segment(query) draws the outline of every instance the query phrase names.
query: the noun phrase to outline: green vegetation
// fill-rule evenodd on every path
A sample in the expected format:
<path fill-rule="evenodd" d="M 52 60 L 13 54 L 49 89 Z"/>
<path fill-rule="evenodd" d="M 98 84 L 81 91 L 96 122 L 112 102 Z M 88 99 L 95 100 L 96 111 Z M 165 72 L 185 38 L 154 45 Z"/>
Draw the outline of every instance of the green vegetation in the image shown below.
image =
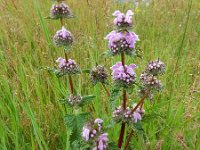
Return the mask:
<path fill-rule="evenodd" d="M 70 132 L 64 123 L 64 117 L 67 112 L 73 111 L 59 102 L 59 100 L 65 98 L 69 90 L 68 82 L 67 78 L 63 77 L 59 79 L 44 68 L 48 66 L 57 66 L 55 61 L 58 57 L 63 56 L 63 50 L 56 49 L 52 43 L 52 37 L 60 26 L 60 22 L 44 19 L 49 13 L 52 2 L 49 0 L 0 0 L 0 7 L 0 92 L 0 149 L 14 149 L 18 150 L 37 149 L 63 149 L 70 150 L 69 140 Z M 127 64 L 131 63 L 140 64 L 139 68 L 135 70 L 139 75 L 146 64 L 148 60 L 160 57 L 167 67 L 166 73 L 162 78 L 162 82 L 164 86 L 162 93 L 156 95 L 152 104 L 149 102 L 145 103 L 145 107 L 147 114 L 155 114 L 154 117 L 150 116 L 144 125 L 145 135 L 145 141 L 139 136 L 135 135 L 131 142 L 135 149 L 167 149 L 189 149 L 196 150 L 200 149 L 200 56 L 200 2 L 197 0 L 155 0 L 147 7 L 144 5 L 140 5 L 135 14 L 135 27 L 134 31 L 139 35 L 141 41 L 139 45 L 144 54 L 144 59 L 127 57 Z M 112 0 L 68 0 L 67 2 L 73 12 L 76 16 L 76 18 L 65 21 L 66 28 L 72 32 L 75 38 L 70 54 L 71 58 L 75 59 L 82 69 L 89 69 L 97 63 L 101 64 L 105 64 L 107 68 L 114 64 L 119 58 L 102 58 L 102 54 L 107 50 L 107 42 L 103 39 L 112 29 L 111 14 L 117 9 L 124 11 L 128 9 L 135 9 L 134 4 L 114 4 Z M 74 82 L 77 90 L 84 95 L 96 95 L 93 105 L 84 106 L 84 109 L 90 112 L 95 117 L 101 117 L 107 126 L 112 117 L 112 110 L 108 107 L 109 100 L 102 86 L 99 84 L 93 87 L 89 80 L 88 74 L 78 76 Z M 117 141 L 120 125 L 117 125 L 108 131 L 110 139 Z M 132 95 L 128 98 L 138 101 L 137 95 Z"/>

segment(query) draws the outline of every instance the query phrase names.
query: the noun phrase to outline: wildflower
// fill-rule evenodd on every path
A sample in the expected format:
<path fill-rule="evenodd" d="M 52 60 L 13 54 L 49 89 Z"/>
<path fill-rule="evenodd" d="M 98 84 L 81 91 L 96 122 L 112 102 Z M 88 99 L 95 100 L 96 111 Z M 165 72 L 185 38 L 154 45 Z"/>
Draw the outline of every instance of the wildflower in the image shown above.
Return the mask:
<path fill-rule="evenodd" d="M 146 89 L 152 89 L 161 90 L 162 84 L 161 86 L 161 81 L 159 80 L 154 76 L 153 75 L 144 73 L 145 74 L 141 74 L 140 79 L 143 85 Z"/>
<path fill-rule="evenodd" d="M 120 122 L 122 120 L 123 116 L 123 111 L 121 106 L 117 107 L 113 112 L 113 116 L 112 114 L 114 120 L 117 122 Z"/>
<path fill-rule="evenodd" d="M 89 141 L 91 139 L 95 140 L 97 135 L 101 134 L 102 132 L 103 124 L 103 120 L 98 118 L 96 119 L 95 120 L 88 123 L 83 127 L 82 133 L 82 137 L 85 141 Z"/>
<path fill-rule="evenodd" d="M 131 120 L 135 122 L 133 123 L 137 123 L 138 121 L 142 120 L 142 116 L 144 113 L 145 112 L 144 109 L 141 108 L 137 108 L 132 114 Z M 138 104 L 133 104 L 133 110 L 137 105 Z"/>
<path fill-rule="evenodd" d="M 158 59 L 159 60 L 154 61 L 150 61 L 146 68 L 145 72 L 148 74 L 151 74 L 155 76 L 157 75 L 161 75 L 164 74 L 165 70 L 166 67 L 164 63 Z"/>
<path fill-rule="evenodd" d="M 139 41 L 138 35 L 137 35 L 133 32 L 124 32 L 126 33 L 113 31 L 111 32 L 107 35 L 105 39 L 107 39 L 109 41 L 109 45 L 108 46 L 111 51 L 112 55 L 120 54 L 124 51 L 126 54 L 130 55 L 132 54 L 135 47 L 136 42 Z"/>
<path fill-rule="evenodd" d="M 72 44 L 73 40 L 73 36 L 72 35 L 70 31 L 69 33 L 69 31 L 64 28 L 66 27 L 61 27 L 63 28 L 55 33 L 57 34 L 55 34 L 53 39 L 55 46 L 59 47 L 63 46 L 66 47 Z"/>
<path fill-rule="evenodd" d="M 128 67 L 127 65 L 123 66 L 121 62 L 117 62 L 116 64 L 111 67 L 112 71 L 112 77 L 115 82 L 119 84 L 118 85 L 124 86 L 126 87 L 133 84 L 135 81 L 136 74 L 135 74 L 134 70 L 137 66 L 134 64 L 130 64 Z"/>
<path fill-rule="evenodd" d="M 74 60 L 70 59 L 67 60 L 67 62 L 64 58 L 60 57 L 55 61 L 58 63 L 59 63 L 59 69 L 63 72 L 67 74 L 76 74 L 80 72 L 80 68 L 79 67 Z"/>
<path fill-rule="evenodd" d="M 67 100 L 68 100 L 69 104 L 72 106 L 76 105 L 80 105 L 81 103 L 83 98 L 79 95 L 75 96 L 76 95 L 70 95 Z"/>
<path fill-rule="evenodd" d="M 69 6 L 64 3 L 59 3 L 61 4 L 53 4 L 51 9 L 50 12 L 50 17 L 53 19 L 68 18 L 70 18 L 72 15 L 71 10 L 70 12 Z"/>
<path fill-rule="evenodd" d="M 114 23 L 113 21 L 114 25 L 115 25 L 119 28 L 125 28 L 132 27 L 133 23 L 132 21 L 132 17 L 134 13 L 130 10 L 127 11 L 126 14 L 122 13 L 118 10 L 114 12 L 113 15 L 113 16 L 117 17 L 114 19 Z"/>
<path fill-rule="evenodd" d="M 122 107 L 120 106 L 116 108 L 113 112 L 113 119 L 117 122 L 132 122 L 136 123 L 141 120 L 142 120 L 142 116 L 144 113 L 145 112 L 144 109 L 137 108 L 133 113 L 132 110 L 133 109 L 135 108 L 137 104 L 134 104 L 132 108 L 128 107 L 127 106 L 125 110 L 122 110 Z"/>
<path fill-rule="evenodd" d="M 99 65 L 94 67 L 93 67 L 91 71 L 90 72 L 90 78 L 92 82 L 94 85 L 99 82 L 103 83 L 104 85 L 107 81 L 108 77 L 108 72 L 106 68 L 103 66 Z"/>
<path fill-rule="evenodd" d="M 90 137 L 90 129 L 86 126 L 83 127 L 82 136 L 85 141 L 88 141 Z"/>
<path fill-rule="evenodd" d="M 104 133 L 99 136 L 95 145 L 97 145 L 92 149 L 95 150 L 106 150 L 108 147 L 108 141 L 109 141 L 107 136 L 109 135 L 106 133 Z"/>

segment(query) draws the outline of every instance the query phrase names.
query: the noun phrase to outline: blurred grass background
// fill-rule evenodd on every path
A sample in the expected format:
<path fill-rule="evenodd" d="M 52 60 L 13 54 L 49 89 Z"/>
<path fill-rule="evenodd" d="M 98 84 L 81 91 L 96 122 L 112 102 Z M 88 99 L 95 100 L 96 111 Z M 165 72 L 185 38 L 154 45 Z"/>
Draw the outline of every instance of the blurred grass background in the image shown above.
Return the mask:
<path fill-rule="evenodd" d="M 69 87 L 66 78 L 59 79 L 40 68 L 48 66 L 56 66 L 55 61 L 58 57 L 63 56 L 63 50 L 55 48 L 52 43 L 52 37 L 57 30 L 61 28 L 59 21 L 45 20 L 44 17 L 49 15 L 49 11 L 53 2 L 49 0 L 0 0 L 0 149 L 64 149 L 69 150 L 69 132 L 64 124 L 63 118 L 65 114 L 64 108 L 57 100 L 66 97 Z M 153 105 L 148 102 L 145 104 L 147 114 L 153 111 L 162 115 L 154 119 L 150 119 L 144 126 L 145 132 L 147 139 L 144 141 L 135 136 L 131 144 L 136 149 L 191 149 L 196 150 L 200 149 L 200 48 L 200 2 L 197 0 L 153 0 L 149 6 L 144 5 L 140 5 L 134 17 L 135 23 L 135 27 L 134 31 L 139 35 L 141 41 L 140 46 L 144 53 L 144 59 L 134 58 L 126 58 L 127 64 L 134 63 L 140 67 L 137 69 L 138 77 L 149 59 L 157 59 L 158 57 L 166 63 L 167 67 L 166 73 L 162 78 L 164 89 L 162 94 L 156 94 Z M 130 9 L 135 10 L 134 4 L 126 3 L 115 3 L 111 0 L 68 0 L 67 2 L 73 12 L 78 17 L 65 21 L 65 26 L 74 34 L 75 40 L 70 56 L 78 62 L 82 68 L 91 68 L 97 62 L 100 64 L 105 64 L 107 68 L 114 64 L 120 58 L 106 58 L 100 56 L 107 48 L 107 42 L 103 39 L 112 29 L 112 19 L 111 14 L 117 9 L 124 11 Z M 107 124 L 112 117 L 112 112 L 108 107 L 108 98 L 100 84 L 94 87 L 90 84 L 88 75 L 81 75 L 73 78 L 79 92 L 85 95 L 90 94 L 97 95 L 92 105 L 84 108 L 85 111 L 89 110 L 93 116 L 103 118 Z M 121 126 L 115 126 L 109 133 L 109 138 L 116 141 L 118 137 L 118 131 Z M 132 95 L 128 97 L 134 101 L 138 101 L 137 95 Z M 67 109 L 67 113 L 71 113 L 71 109 Z"/>

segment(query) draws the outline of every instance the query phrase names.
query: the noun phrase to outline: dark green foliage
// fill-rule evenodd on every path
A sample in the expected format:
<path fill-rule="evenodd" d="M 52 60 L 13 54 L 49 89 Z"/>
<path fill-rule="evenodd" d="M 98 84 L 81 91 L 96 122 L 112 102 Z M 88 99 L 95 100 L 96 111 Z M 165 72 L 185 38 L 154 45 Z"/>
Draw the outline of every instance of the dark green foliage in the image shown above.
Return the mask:
<path fill-rule="evenodd" d="M 112 108 L 116 107 L 116 101 L 117 99 L 120 95 L 120 91 L 121 91 L 120 87 L 114 85 L 112 88 L 111 93 L 110 99 L 110 103 Z"/>
<path fill-rule="evenodd" d="M 88 113 L 83 113 L 79 114 L 67 114 L 64 119 L 68 130 L 71 130 L 70 140 L 71 146 L 75 148 L 80 147 L 81 137 L 81 132 L 85 122 L 88 120 L 89 120 L 90 114 Z"/>
<path fill-rule="evenodd" d="M 80 105 L 79 106 L 81 107 L 90 103 L 91 103 L 91 101 L 96 97 L 92 95 L 87 95 L 89 96 L 84 96 Z"/>

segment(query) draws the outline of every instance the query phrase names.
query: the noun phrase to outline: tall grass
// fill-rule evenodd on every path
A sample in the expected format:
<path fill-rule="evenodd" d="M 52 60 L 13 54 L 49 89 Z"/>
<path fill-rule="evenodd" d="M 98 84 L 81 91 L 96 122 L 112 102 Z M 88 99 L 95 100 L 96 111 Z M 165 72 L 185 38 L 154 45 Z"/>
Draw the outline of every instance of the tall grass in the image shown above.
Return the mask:
<path fill-rule="evenodd" d="M 70 149 L 68 138 L 70 134 L 67 128 L 64 124 L 63 117 L 65 113 L 65 109 L 63 105 L 59 104 L 58 100 L 65 97 L 69 89 L 66 78 L 59 79 L 42 68 L 48 66 L 55 66 L 55 60 L 58 56 L 62 56 L 63 50 L 56 50 L 52 44 L 51 39 L 56 30 L 60 28 L 59 22 L 46 20 L 43 17 L 48 16 L 51 5 L 51 1 L 47 0 L 1 0 L 0 7 L 0 89 L 0 149 Z M 155 0 L 147 7 L 144 5 L 140 5 L 135 16 L 135 31 L 140 37 L 141 42 L 140 46 L 144 54 L 144 59 L 138 59 L 128 58 L 128 62 L 133 62 L 137 64 L 141 64 L 137 70 L 138 75 L 147 61 L 159 57 L 166 63 L 167 67 L 166 75 L 162 79 L 164 86 L 162 94 L 156 95 L 153 104 L 149 103 L 145 106 L 147 113 L 151 113 L 160 114 L 151 119 L 144 125 L 146 140 L 145 142 L 143 138 L 135 136 L 131 143 L 137 149 L 158 149 L 161 147 L 165 149 L 200 149 L 200 100 L 200 43 L 200 15 L 199 11 L 200 7 L 198 0 Z M 102 58 L 102 53 L 108 48 L 104 38 L 107 33 L 112 30 L 110 14 L 116 9 L 124 10 L 129 9 L 135 9 L 133 4 L 119 4 L 115 3 L 111 0 L 95 0 L 91 1 L 83 0 L 76 1 L 72 0 L 67 1 L 77 18 L 66 21 L 66 26 L 74 35 L 76 40 L 73 46 L 71 56 L 80 64 L 83 69 L 91 68 L 95 63 L 104 64 L 108 67 L 116 62 L 117 58 L 110 59 Z M 85 95 L 89 93 L 97 96 L 92 105 L 84 108 L 91 111 L 92 115 L 103 118 L 107 124 L 111 118 L 112 111 L 107 107 L 109 102 L 103 89 L 100 85 L 93 87 L 90 84 L 88 75 L 81 75 L 77 81 L 74 81 L 79 92 Z M 109 138 L 117 141 L 117 131 L 121 128 L 117 126 L 109 131 Z M 135 95 L 131 95 L 129 98 L 137 100 Z M 70 108 L 66 108 L 67 113 L 71 112 Z"/>

